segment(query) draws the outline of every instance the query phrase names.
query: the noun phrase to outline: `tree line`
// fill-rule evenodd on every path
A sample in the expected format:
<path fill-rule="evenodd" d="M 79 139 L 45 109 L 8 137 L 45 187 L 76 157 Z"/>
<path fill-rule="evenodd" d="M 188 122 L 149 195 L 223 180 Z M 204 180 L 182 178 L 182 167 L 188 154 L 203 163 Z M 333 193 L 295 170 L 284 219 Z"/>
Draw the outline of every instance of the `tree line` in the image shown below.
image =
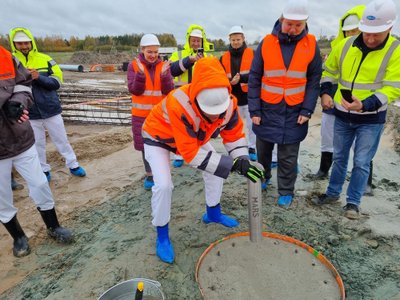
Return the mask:
<path fill-rule="evenodd" d="M 64 52 L 87 51 L 137 51 L 138 46 L 143 33 L 139 34 L 129 34 L 114 36 L 105 35 L 96 37 L 88 36 L 82 39 L 73 36 L 68 39 L 66 39 L 58 35 L 42 37 L 35 37 L 36 44 L 39 50 L 43 52 Z M 178 45 L 176 40 L 173 34 L 165 33 L 160 34 L 156 34 L 160 42 L 163 47 L 175 47 L 182 48 L 184 45 Z M 229 44 L 228 44 L 222 39 L 217 39 L 213 40 L 209 40 L 209 42 L 213 43 L 216 51 L 223 51 L 227 49 Z M 318 43 L 320 48 L 330 48 L 330 42 L 336 37 L 334 36 L 329 37 L 322 35 L 318 38 Z M 0 45 L 10 50 L 9 43 L 9 35 L 0 35 Z M 259 41 L 255 41 L 252 45 L 257 45 Z M 398 40 L 399 36 L 394 35 Z"/>

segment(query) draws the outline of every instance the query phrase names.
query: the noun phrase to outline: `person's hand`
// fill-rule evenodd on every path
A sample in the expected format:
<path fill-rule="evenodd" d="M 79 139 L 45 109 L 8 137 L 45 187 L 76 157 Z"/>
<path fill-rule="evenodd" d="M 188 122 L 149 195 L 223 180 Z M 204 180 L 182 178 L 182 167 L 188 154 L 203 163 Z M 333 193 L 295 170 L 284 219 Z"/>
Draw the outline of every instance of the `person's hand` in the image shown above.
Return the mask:
<path fill-rule="evenodd" d="M 233 78 L 232 78 L 230 82 L 232 84 L 230 85 L 235 85 L 239 82 L 240 78 L 240 74 L 238 73 L 237 72 Z"/>
<path fill-rule="evenodd" d="M 363 105 L 361 101 L 353 95 L 352 96 L 353 102 L 351 103 L 347 102 L 343 97 L 342 100 L 341 104 L 346 110 L 351 111 L 358 111 L 358 112 L 362 111 L 363 107 Z"/>
<path fill-rule="evenodd" d="M 7 101 L 4 105 L 4 110 L 7 117 L 8 118 L 15 121 L 15 120 L 19 120 L 20 118 L 24 113 L 25 110 L 26 112 L 24 105 L 18 102 L 14 101 Z"/>
<path fill-rule="evenodd" d="M 166 73 L 170 68 L 171 62 L 172 61 L 166 61 L 162 63 L 164 64 L 163 65 L 161 71 L 162 74 Z"/>
<path fill-rule="evenodd" d="M 255 116 L 253 118 L 252 116 L 252 120 L 251 118 L 253 124 L 258 125 L 262 124 L 261 123 L 261 117 Z"/>
<path fill-rule="evenodd" d="M 143 65 L 137 57 L 136 56 L 136 60 L 138 67 L 140 73 L 144 73 L 144 67 Z"/>
<path fill-rule="evenodd" d="M 321 105 L 324 110 L 330 109 L 334 107 L 334 102 L 332 98 L 332 97 L 327 94 L 323 94 L 321 97 Z"/>
<path fill-rule="evenodd" d="M 28 117 L 29 111 L 25 109 L 24 109 L 22 114 L 18 120 L 17 121 L 18 123 L 22 123 L 28 121 L 29 119 L 29 115 Z"/>
<path fill-rule="evenodd" d="M 264 171 L 255 166 L 252 165 L 248 159 L 238 158 L 237 157 L 234 161 L 231 171 L 233 171 L 239 173 L 239 174 L 244 176 L 251 180 L 253 182 L 257 182 L 258 179 L 264 178 Z"/>
<path fill-rule="evenodd" d="M 39 72 L 35 69 L 28 69 L 30 72 L 33 80 L 37 80 L 39 77 Z"/>
<path fill-rule="evenodd" d="M 202 58 L 203 58 L 203 54 L 201 53 L 196 53 L 198 54 L 189 56 L 189 59 L 190 63 L 194 64 L 197 61 Z"/>
<path fill-rule="evenodd" d="M 307 122 L 310 118 L 302 115 L 299 115 L 298 118 L 297 123 L 301 125 Z"/>

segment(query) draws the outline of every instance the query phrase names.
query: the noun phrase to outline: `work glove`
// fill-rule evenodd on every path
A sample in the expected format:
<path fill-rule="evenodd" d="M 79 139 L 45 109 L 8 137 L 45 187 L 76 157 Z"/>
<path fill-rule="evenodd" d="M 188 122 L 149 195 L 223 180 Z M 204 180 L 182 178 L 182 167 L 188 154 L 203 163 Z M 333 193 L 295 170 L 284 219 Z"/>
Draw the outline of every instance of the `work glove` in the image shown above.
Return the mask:
<path fill-rule="evenodd" d="M 257 182 L 258 179 L 264 178 L 264 171 L 255 166 L 251 164 L 249 160 L 247 159 L 239 158 L 239 157 L 234 160 L 233 165 L 231 171 L 233 171 L 239 173 L 239 174 L 244 176 L 251 180 L 253 182 Z"/>
<path fill-rule="evenodd" d="M 7 117 L 10 119 L 17 120 L 21 117 L 25 108 L 24 105 L 18 102 L 12 101 L 8 101 L 4 104 L 3 108 Z"/>

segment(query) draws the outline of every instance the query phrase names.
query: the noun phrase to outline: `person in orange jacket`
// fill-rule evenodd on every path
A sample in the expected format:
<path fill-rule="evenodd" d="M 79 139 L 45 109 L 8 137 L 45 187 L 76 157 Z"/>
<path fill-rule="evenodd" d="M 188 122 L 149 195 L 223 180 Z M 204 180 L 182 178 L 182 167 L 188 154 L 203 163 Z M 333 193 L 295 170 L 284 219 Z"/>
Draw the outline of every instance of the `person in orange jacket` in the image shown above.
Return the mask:
<path fill-rule="evenodd" d="M 235 227 L 240 223 L 232 218 L 221 213 L 220 200 L 224 181 L 231 171 L 235 171 L 255 182 L 264 176 L 263 171 L 250 164 L 247 144 L 243 130 L 243 124 L 239 116 L 237 106 L 237 99 L 230 94 L 231 86 L 223 68 L 218 59 L 214 57 L 201 58 L 197 63 L 191 83 L 174 90 L 161 102 L 155 106 L 146 119 L 143 128 L 145 156 L 153 171 L 154 185 L 152 189 L 152 224 L 157 227 L 156 255 L 164 262 L 172 263 L 175 257 L 173 247 L 168 233 L 173 185 L 171 178 L 169 159 L 171 152 L 181 155 L 187 164 L 202 171 L 205 184 L 206 211 L 202 219 L 204 223 L 219 223 L 227 227 Z M 209 141 L 218 135 L 222 137 L 223 143 L 229 155 L 224 155 L 217 153 Z"/>

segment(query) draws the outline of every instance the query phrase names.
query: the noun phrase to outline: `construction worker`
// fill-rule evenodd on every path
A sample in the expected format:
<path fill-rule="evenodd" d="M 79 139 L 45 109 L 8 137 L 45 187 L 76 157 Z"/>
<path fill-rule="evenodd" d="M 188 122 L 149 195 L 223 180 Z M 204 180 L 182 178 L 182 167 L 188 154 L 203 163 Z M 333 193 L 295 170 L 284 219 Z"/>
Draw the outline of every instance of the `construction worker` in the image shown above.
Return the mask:
<path fill-rule="evenodd" d="M 229 42 L 230 40 L 229 50 L 223 53 L 220 60 L 230 81 L 232 88 L 232 93 L 238 100 L 238 107 L 241 118 L 245 120 L 247 128 L 247 134 L 250 160 L 256 161 L 257 157 L 255 149 L 256 137 L 252 129 L 252 124 L 248 109 L 248 104 L 247 95 L 248 87 L 247 83 L 250 69 L 254 54 L 253 49 L 247 47 L 245 40 L 244 32 L 242 26 L 237 25 L 232 27 L 229 32 Z"/>
<path fill-rule="evenodd" d="M 32 78 L 31 73 L 23 67 L 21 63 L 2 47 L 0 47 L 0 170 L 0 220 L 13 239 L 13 253 L 17 258 L 30 254 L 28 240 L 17 219 L 17 209 L 13 204 L 13 195 L 10 183 L 12 166 L 18 171 L 26 181 L 29 189 L 29 194 L 35 203 L 47 228 L 48 235 L 62 243 L 69 243 L 73 239 L 71 231 L 60 226 L 54 207 L 54 202 L 49 185 L 45 176 L 41 169 L 37 151 L 34 145 L 34 135 L 28 119 L 28 108 L 33 103 L 30 85 Z"/>
<path fill-rule="evenodd" d="M 353 142 L 355 143 L 354 150 L 353 166 L 346 195 L 346 204 L 344 208 L 344 216 L 350 219 L 358 219 L 361 200 L 366 187 L 370 170 L 370 163 L 377 150 L 386 119 L 388 105 L 400 97 L 400 42 L 389 34 L 397 18 L 395 3 L 391 0 L 374 0 L 366 6 L 359 24 L 360 35 L 345 39 L 337 44 L 333 49 L 325 63 L 321 84 L 322 95 L 321 99 L 323 107 L 334 107 L 335 112 L 333 164 L 328 186 L 325 193 L 313 199 L 314 205 L 321 205 L 335 203 L 339 201 L 345 179 L 346 179 L 349 154 Z M 333 95 L 333 86 L 337 82 L 338 90 Z"/>
<path fill-rule="evenodd" d="M 60 87 L 62 83 L 62 71 L 53 59 L 49 56 L 38 51 L 35 41 L 31 32 L 27 29 L 19 27 L 10 30 L 10 45 L 14 56 L 18 58 L 23 65 L 30 70 L 33 79 L 32 88 L 34 102 L 30 109 L 30 122 L 34 131 L 35 137 L 35 142 L 43 172 L 45 173 L 49 183 L 51 179 L 51 168 L 46 159 L 46 129 L 58 152 L 64 157 L 66 165 L 69 169 L 71 174 L 75 176 L 82 177 L 86 176 L 86 172 L 79 164 L 75 154 L 68 140 L 63 120 L 61 115 L 62 109 L 60 100 L 57 91 Z"/>
<path fill-rule="evenodd" d="M 157 37 L 153 34 L 144 34 L 140 41 L 140 53 L 128 66 L 127 74 L 128 88 L 132 96 L 132 130 L 134 147 L 137 151 L 141 151 L 146 174 L 144 182 L 144 188 L 149 191 L 154 184 L 151 168 L 145 158 L 142 134 L 142 127 L 145 119 L 153 107 L 158 103 L 174 88 L 173 79 L 170 72 L 170 61 L 163 62 L 160 58 L 158 54 L 160 43 Z"/>
<path fill-rule="evenodd" d="M 170 169 L 169 158 L 170 152 L 177 153 L 181 155 L 187 164 L 202 171 L 205 187 L 206 212 L 201 219 L 207 224 L 212 222 L 221 224 L 227 227 L 234 227 L 240 224 L 236 220 L 221 213 L 220 199 L 223 186 L 223 179 L 227 178 L 231 171 L 235 171 L 255 182 L 263 176 L 263 171 L 251 165 L 249 161 L 247 144 L 243 131 L 243 124 L 238 114 L 236 98 L 230 94 L 231 85 L 218 59 L 214 57 L 208 57 L 198 60 L 191 84 L 185 85 L 169 93 L 167 97 L 152 110 L 146 119 L 143 128 L 145 155 L 153 171 L 155 185 L 152 189 L 152 223 L 157 229 L 156 254 L 163 262 L 172 263 L 175 257 L 173 247 L 169 237 L 169 227 L 171 203 L 173 186 Z M 229 156 L 217 153 L 209 141 L 215 135 L 220 135 Z"/>
<path fill-rule="evenodd" d="M 289 207 L 293 201 L 294 189 L 298 171 L 298 158 L 300 143 L 306 137 L 308 130 L 308 121 L 313 113 L 315 108 L 319 93 L 319 82 L 321 77 L 322 67 L 320 52 L 314 36 L 308 33 L 307 21 L 308 17 L 307 0 L 291 0 L 286 5 L 281 16 L 276 23 L 271 34 L 267 34 L 259 45 L 255 53 L 249 77 L 248 105 L 253 124 L 253 130 L 257 137 L 256 141 L 258 160 L 263 166 L 266 173 L 263 188 L 267 186 L 272 176 L 271 171 L 272 153 L 274 144 L 278 144 L 278 168 L 277 173 L 279 198 L 277 204 L 283 207 Z"/>
<path fill-rule="evenodd" d="M 323 106 L 321 121 L 321 157 L 319 169 L 316 174 L 309 176 L 311 179 L 320 180 L 328 178 L 330 168 L 332 164 L 333 148 L 333 128 L 335 117 L 333 108 L 324 108 Z M 339 30 L 336 38 L 331 43 L 331 48 L 332 48 L 345 38 L 348 37 L 359 34 L 360 32 L 358 28 L 359 22 L 366 5 L 360 5 L 352 8 L 345 13 L 340 20 L 339 25 Z"/>
<path fill-rule="evenodd" d="M 194 64 L 200 59 L 207 56 L 206 52 L 214 50 L 213 45 L 207 41 L 205 32 L 202 26 L 194 24 L 191 24 L 188 29 L 186 35 L 186 41 L 182 50 L 177 51 L 172 54 L 169 60 L 172 62 L 171 67 L 171 73 L 174 78 L 174 83 L 176 88 L 186 84 L 191 83 L 193 74 Z M 173 166 L 176 168 L 182 167 L 184 161 L 182 157 L 178 155 L 174 156 Z"/>

